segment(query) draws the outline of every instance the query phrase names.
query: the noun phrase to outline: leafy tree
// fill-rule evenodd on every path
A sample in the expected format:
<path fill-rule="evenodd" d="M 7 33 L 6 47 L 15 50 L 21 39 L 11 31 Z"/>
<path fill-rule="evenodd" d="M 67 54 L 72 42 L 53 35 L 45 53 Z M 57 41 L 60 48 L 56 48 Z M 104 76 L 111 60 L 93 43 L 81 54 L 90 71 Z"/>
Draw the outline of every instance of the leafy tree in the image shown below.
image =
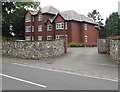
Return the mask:
<path fill-rule="evenodd" d="M 88 13 L 88 17 L 92 19 L 95 23 L 97 23 L 100 28 L 103 24 L 102 21 L 103 19 L 100 14 L 97 10 L 93 10 L 90 14 L 90 12 Z"/>
<path fill-rule="evenodd" d="M 114 13 L 110 14 L 109 18 L 106 19 L 105 29 L 106 31 L 107 36 L 113 36 L 120 35 L 120 19 L 118 13 L 119 12 L 112 12 Z"/>
<path fill-rule="evenodd" d="M 34 10 L 38 9 L 37 10 L 41 9 L 39 7 L 40 3 L 38 2 L 2 2 L 2 35 L 5 36 L 11 36 L 12 31 L 14 33 L 15 33 L 16 36 L 24 36 L 24 18 L 25 14 L 29 8 L 33 8 Z"/>

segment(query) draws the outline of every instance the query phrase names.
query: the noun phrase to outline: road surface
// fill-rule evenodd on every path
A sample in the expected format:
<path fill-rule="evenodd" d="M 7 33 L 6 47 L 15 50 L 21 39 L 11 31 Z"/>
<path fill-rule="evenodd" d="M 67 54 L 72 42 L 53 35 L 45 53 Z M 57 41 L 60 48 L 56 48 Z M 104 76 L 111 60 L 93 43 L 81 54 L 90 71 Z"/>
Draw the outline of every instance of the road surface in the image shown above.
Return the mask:
<path fill-rule="evenodd" d="M 2 84 L 3 90 L 118 90 L 118 83 L 115 81 L 106 80 L 102 79 L 92 78 L 78 75 L 70 74 L 62 72 L 52 71 L 43 69 L 39 69 L 26 66 L 25 66 L 14 64 L 10 62 L 5 62 L 4 60 L 2 67 L 2 74 L 0 74 L 2 77 Z"/>

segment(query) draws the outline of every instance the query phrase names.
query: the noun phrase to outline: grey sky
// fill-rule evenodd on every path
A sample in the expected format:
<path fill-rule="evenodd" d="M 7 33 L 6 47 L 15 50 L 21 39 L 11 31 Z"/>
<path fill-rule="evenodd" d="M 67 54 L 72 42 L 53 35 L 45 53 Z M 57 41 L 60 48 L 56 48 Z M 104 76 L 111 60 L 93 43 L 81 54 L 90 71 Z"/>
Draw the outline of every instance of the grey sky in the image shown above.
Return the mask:
<path fill-rule="evenodd" d="M 112 12 L 117 12 L 118 10 L 118 3 L 120 0 L 36 0 L 41 2 L 41 7 L 49 6 L 50 5 L 61 11 L 69 10 L 73 10 L 80 14 L 83 14 L 87 16 L 88 12 L 90 12 L 94 10 L 94 9 L 98 10 L 104 19 L 105 22 L 107 16 L 108 18 L 109 16 Z"/>

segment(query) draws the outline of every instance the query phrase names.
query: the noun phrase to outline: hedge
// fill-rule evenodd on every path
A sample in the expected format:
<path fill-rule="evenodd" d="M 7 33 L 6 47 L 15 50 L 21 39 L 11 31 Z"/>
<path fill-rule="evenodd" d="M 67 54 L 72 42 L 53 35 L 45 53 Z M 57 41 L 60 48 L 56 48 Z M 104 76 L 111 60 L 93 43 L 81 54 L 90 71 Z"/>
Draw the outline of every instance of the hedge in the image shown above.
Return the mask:
<path fill-rule="evenodd" d="M 70 43 L 69 42 L 68 47 L 83 47 L 86 46 L 82 43 Z"/>

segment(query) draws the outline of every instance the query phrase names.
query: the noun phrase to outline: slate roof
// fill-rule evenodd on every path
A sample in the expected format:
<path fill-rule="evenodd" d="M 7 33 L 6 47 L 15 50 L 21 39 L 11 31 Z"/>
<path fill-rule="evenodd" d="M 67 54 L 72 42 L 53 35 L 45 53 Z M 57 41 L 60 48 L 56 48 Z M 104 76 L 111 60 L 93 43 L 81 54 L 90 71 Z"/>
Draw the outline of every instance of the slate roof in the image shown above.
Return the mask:
<path fill-rule="evenodd" d="M 46 6 L 48 7 L 43 7 L 41 11 L 43 12 L 41 13 L 46 13 L 57 14 L 59 12 L 61 12 L 55 8 L 51 6 Z"/>
<path fill-rule="evenodd" d="M 33 11 L 31 10 L 29 11 L 31 15 L 37 15 L 38 13 L 38 11 Z"/>
<path fill-rule="evenodd" d="M 51 22 L 55 19 L 58 13 L 66 20 L 73 20 L 81 22 L 86 22 L 90 23 L 95 24 L 93 20 L 81 14 L 79 14 L 76 12 L 72 10 L 67 11 L 63 11 L 61 12 L 53 7 L 51 6 L 46 6 L 48 7 L 43 7 L 41 11 L 42 13 L 46 13 L 55 14 L 55 16 L 51 19 L 49 19 Z M 36 12 L 31 11 L 29 12 L 33 15 L 35 15 L 39 12 L 35 11 Z"/>

